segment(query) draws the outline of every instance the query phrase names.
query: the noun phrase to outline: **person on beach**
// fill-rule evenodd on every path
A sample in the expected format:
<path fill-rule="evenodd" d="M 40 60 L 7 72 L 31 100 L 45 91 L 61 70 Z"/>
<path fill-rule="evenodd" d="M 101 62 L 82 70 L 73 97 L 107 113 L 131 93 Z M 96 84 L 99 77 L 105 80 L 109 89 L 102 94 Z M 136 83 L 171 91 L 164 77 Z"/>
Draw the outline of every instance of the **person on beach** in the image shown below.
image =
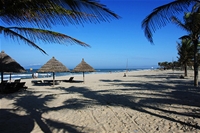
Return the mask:
<path fill-rule="evenodd" d="M 123 77 L 126 77 L 126 73 L 125 72 Z"/>
<path fill-rule="evenodd" d="M 38 78 L 38 73 L 35 73 L 35 78 Z"/>

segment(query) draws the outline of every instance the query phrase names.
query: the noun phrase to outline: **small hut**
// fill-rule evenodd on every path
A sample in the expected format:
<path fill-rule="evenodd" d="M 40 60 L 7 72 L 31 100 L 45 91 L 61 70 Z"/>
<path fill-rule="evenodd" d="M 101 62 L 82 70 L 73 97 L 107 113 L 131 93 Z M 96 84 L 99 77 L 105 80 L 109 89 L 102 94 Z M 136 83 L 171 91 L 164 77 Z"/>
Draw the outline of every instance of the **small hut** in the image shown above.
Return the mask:
<path fill-rule="evenodd" d="M 84 73 L 87 72 L 95 72 L 94 68 L 92 67 L 83 60 L 85 59 L 82 59 L 81 63 L 76 66 L 72 71 L 73 72 L 83 72 L 83 82 L 85 82 L 85 77 Z"/>
<path fill-rule="evenodd" d="M 62 63 L 55 59 L 55 57 L 52 57 L 49 61 L 40 68 L 37 72 L 43 72 L 41 73 L 52 72 L 53 74 L 53 87 L 55 83 L 55 72 L 69 72 L 69 69 L 64 65 Z"/>
<path fill-rule="evenodd" d="M 3 76 L 4 72 L 6 72 L 10 73 L 10 81 L 11 79 L 11 73 L 14 72 L 25 72 L 25 69 L 18 63 L 3 51 L 1 51 L 0 56 L 0 65 L 1 79 L 1 83 L 3 80 Z"/>

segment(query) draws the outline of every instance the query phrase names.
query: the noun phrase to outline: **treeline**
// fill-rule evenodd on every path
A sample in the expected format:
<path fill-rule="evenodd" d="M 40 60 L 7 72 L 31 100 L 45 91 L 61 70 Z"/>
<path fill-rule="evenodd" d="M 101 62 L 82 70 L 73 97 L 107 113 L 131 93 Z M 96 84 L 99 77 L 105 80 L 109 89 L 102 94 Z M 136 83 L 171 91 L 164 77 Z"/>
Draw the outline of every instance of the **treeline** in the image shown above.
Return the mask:
<path fill-rule="evenodd" d="M 164 61 L 166 62 L 158 62 L 158 64 L 161 70 L 162 69 L 177 69 L 184 70 L 185 72 L 185 76 L 187 76 L 187 69 L 194 69 L 194 45 L 190 39 L 186 38 L 182 38 L 180 42 L 177 42 L 178 60 L 179 61 L 170 62 Z M 200 62 L 200 58 L 199 53 L 197 57 L 198 65 Z"/>
<path fill-rule="evenodd" d="M 175 61 L 174 62 L 170 62 L 164 61 L 166 62 L 158 62 L 159 69 L 163 69 L 164 70 L 169 69 L 180 68 L 181 67 L 180 63 Z"/>

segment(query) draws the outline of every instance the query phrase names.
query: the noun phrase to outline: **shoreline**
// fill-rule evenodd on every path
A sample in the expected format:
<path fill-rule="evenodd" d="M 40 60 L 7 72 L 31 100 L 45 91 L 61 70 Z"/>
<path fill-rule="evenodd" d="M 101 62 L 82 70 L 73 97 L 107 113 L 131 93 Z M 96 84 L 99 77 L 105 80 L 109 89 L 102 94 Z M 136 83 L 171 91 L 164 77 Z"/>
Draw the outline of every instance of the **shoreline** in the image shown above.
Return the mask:
<path fill-rule="evenodd" d="M 85 83 L 66 83 L 62 82 L 58 85 L 53 86 L 45 85 L 32 85 L 30 81 L 34 79 L 22 79 L 29 88 L 25 91 L 7 95 L 1 95 L 0 125 L 4 125 L 0 131 L 5 132 L 15 132 L 13 131 L 38 133 L 43 132 L 73 132 L 86 133 L 123 132 L 127 133 L 132 132 L 144 133 L 167 132 L 200 132 L 200 104 L 199 100 L 200 94 L 200 89 L 193 87 L 193 71 L 188 72 L 188 77 L 184 79 L 180 79 L 179 76 L 185 72 L 181 71 L 177 71 L 167 70 L 163 71 L 157 70 L 151 70 L 147 71 L 133 71 L 128 73 L 127 77 L 123 77 L 124 72 L 100 74 L 85 74 Z M 71 76 L 59 76 L 55 79 L 67 79 Z M 82 75 L 77 75 L 74 80 L 82 80 Z M 53 79 L 51 77 L 47 79 Z"/>
<path fill-rule="evenodd" d="M 38 69 L 35 69 L 31 72 L 32 71 L 28 71 L 25 73 L 15 73 L 11 74 L 13 80 L 14 79 L 30 79 L 32 78 L 32 74 L 35 73 L 37 73 L 37 71 L 36 70 Z M 124 69 L 97 69 L 97 71 L 95 72 L 87 72 L 84 74 L 94 74 L 109 73 L 125 72 L 128 70 Z M 79 75 L 83 73 L 80 72 L 78 73 L 68 72 L 57 72 L 55 73 L 57 77 L 62 76 L 75 75 Z M 52 73 L 50 72 L 48 73 L 38 73 L 39 74 L 39 78 L 50 77 L 52 77 Z M 129 69 L 129 71 L 134 71 L 147 70 L 151 70 L 149 69 Z M 10 78 L 10 74 L 4 74 L 4 80 L 6 80 Z"/>

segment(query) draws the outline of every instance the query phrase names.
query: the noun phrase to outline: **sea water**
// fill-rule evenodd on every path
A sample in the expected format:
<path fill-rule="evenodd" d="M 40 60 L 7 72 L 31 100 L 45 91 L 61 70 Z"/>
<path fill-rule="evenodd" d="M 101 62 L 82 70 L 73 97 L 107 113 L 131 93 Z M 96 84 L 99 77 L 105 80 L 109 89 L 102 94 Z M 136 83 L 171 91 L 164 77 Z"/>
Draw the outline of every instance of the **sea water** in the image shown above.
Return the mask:
<path fill-rule="evenodd" d="M 4 73 L 4 80 L 8 80 L 10 77 L 11 75 L 11 79 L 31 79 L 33 74 L 34 74 L 35 72 L 36 74 L 38 69 L 29 70 L 31 69 L 26 69 L 26 72 L 22 73 L 15 73 L 7 74 L 9 73 Z M 148 70 L 145 68 L 141 68 L 143 69 L 137 68 L 133 68 L 135 69 L 127 69 L 129 70 L 123 69 L 95 69 L 95 72 L 87 72 L 84 74 L 92 73 L 90 74 L 106 73 L 111 73 L 122 72 L 133 71 L 144 70 Z M 78 73 L 66 72 L 56 72 L 55 74 L 56 78 L 58 76 L 64 76 L 79 75 L 81 74 L 82 76 L 82 72 Z M 38 78 L 51 77 L 52 77 L 53 74 L 51 73 L 38 73 Z"/>

